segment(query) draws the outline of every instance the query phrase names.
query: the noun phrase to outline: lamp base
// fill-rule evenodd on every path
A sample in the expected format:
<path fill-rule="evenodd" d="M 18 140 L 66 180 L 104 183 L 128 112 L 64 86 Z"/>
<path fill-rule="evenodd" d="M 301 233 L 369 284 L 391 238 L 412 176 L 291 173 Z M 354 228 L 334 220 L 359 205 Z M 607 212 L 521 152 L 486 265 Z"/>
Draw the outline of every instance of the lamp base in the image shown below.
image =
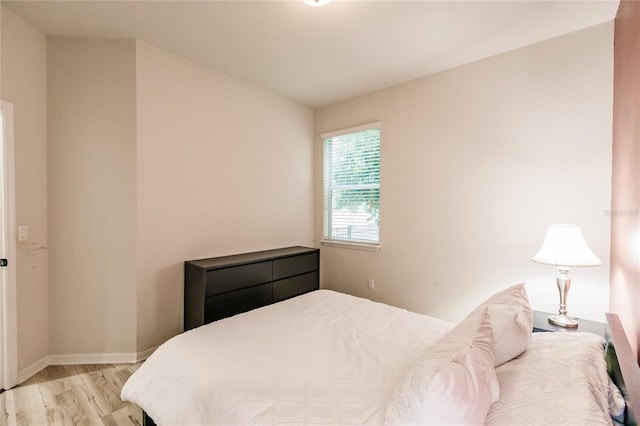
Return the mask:
<path fill-rule="evenodd" d="M 548 318 L 548 322 L 555 325 L 562 327 L 569 328 L 578 328 L 578 322 L 574 319 L 566 315 L 550 315 Z"/>

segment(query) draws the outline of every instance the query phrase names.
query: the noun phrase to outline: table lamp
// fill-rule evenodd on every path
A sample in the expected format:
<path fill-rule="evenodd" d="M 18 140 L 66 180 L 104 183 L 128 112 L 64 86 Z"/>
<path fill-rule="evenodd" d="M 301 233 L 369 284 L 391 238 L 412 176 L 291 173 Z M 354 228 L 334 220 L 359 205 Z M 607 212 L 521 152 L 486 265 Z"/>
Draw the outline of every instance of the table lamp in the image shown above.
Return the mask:
<path fill-rule="evenodd" d="M 569 275 L 570 267 L 584 267 L 601 265 L 601 261 L 590 249 L 577 225 L 565 224 L 555 224 L 549 226 L 542 247 L 532 259 L 535 262 L 543 264 L 554 265 L 558 267 L 559 274 L 556 279 L 560 297 L 559 314 L 547 317 L 550 323 L 563 327 L 575 328 L 579 325 L 576 320 L 568 316 L 566 302 L 571 283 Z"/>

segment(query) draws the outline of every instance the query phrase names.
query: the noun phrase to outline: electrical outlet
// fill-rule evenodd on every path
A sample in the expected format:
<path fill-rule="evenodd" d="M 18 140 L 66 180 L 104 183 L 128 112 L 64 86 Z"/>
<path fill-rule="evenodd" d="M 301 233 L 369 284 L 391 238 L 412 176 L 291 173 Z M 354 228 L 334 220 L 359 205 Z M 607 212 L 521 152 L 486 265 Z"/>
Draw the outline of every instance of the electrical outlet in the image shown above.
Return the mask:
<path fill-rule="evenodd" d="M 375 286 L 374 279 L 369 279 L 368 282 L 368 288 L 372 290 L 376 287 Z"/>

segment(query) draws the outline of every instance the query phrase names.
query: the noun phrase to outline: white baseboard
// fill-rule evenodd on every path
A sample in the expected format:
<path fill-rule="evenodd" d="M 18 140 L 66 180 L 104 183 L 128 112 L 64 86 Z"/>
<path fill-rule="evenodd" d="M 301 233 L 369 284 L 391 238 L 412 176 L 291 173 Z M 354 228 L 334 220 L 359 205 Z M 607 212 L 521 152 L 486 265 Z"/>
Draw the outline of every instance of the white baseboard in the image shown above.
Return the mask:
<path fill-rule="evenodd" d="M 142 361 L 147 359 L 159 346 L 155 346 L 146 350 L 137 352 L 136 357 L 136 362 Z"/>
<path fill-rule="evenodd" d="M 17 380 L 18 384 L 23 382 L 39 372 L 40 371 L 50 365 L 49 356 L 46 356 L 32 364 L 21 371 L 18 372 Z"/>
<path fill-rule="evenodd" d="M 94 364 L 114 364 L 135 363 L 137 359 L 137 353 L 84 353 L 80 354 L 58 354 L 49 356 L 49 365 L 71 365 Z"/>
<path fill-rule="evenodd" d="M 144 360 L 150 356 L 157 348 L 157 346 L 146 350 L 133 353 L 109 353 L 59 354 L 46 356 L 32 364 L 18 373 L 18 383 L 21 383 L 28 379 L 50 365 L 74 365 L 97 364 L 132 364 Z"/>

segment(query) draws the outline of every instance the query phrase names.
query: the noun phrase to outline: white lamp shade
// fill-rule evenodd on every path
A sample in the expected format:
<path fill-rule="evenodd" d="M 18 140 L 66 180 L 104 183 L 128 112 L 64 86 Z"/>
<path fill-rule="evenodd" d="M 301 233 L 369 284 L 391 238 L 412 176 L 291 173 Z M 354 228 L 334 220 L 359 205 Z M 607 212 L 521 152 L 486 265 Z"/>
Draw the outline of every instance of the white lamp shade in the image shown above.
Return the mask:
<path fill-rule="evenodd" d="M 315 7 L 323 6 L 329 3 L 331 1 L 329 0 L 304 0 L 304 2 L 308 5 Z"/>
<path fill-rule="evenodd" d="M 542 247 L 532 260 L 539 263 L 560 266 L 572 267 L 589 266 L 596 266 L 602 263 L 600 259 L 595 255 L 586 242 L 578 226 L 574 225 L 557 224 L 549 226 Z"/>

